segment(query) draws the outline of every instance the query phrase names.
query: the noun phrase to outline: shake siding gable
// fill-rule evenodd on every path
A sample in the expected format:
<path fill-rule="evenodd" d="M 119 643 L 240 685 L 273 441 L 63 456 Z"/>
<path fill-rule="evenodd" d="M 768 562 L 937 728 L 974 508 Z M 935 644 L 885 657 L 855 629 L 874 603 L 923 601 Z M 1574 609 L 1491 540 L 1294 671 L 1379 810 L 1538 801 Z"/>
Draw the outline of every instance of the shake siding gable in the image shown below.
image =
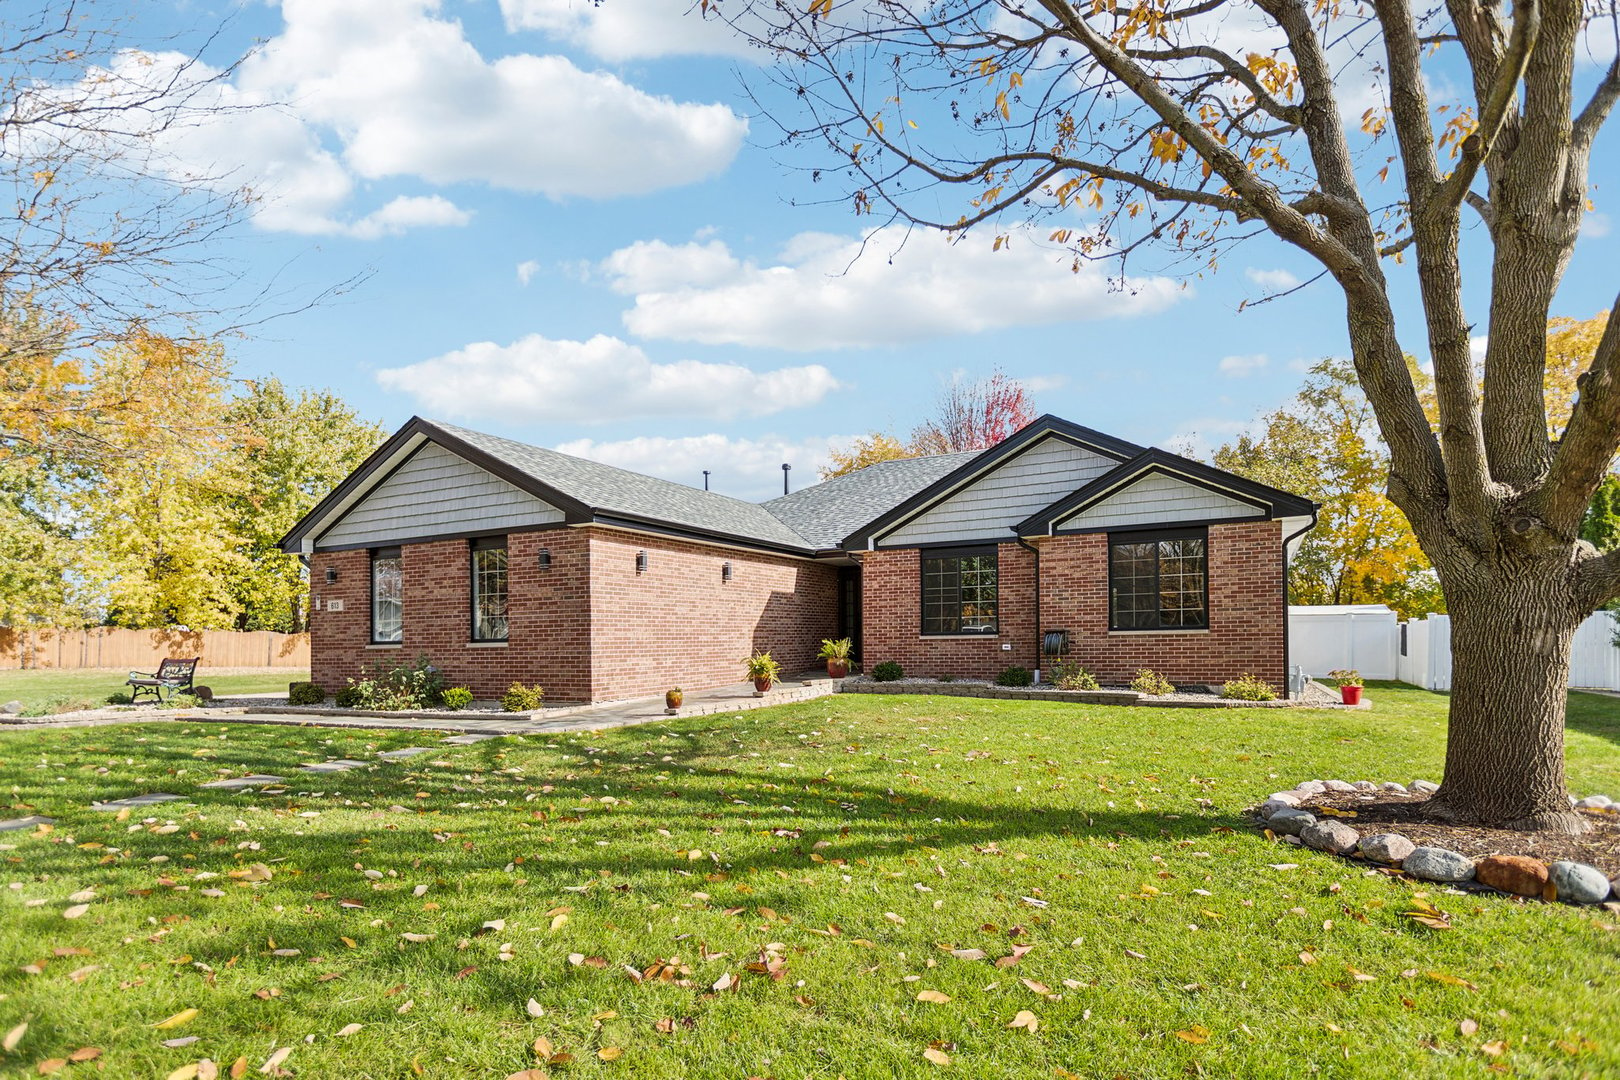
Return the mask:
<path fill-rule="evenodd" d="M 1009 527 L 1119 465 L 1118 461 L 1051 435 L 1040 440 L 949 497 L 878 539 L 878 547 L 887 547 L 1003 538 Z"/>
<path fill-rule="evenodd" d="M 1074 515 L 1055 523 L 1056 531 L 1092 529 L 1267 516 L 1267 511 L 1255 505 L 1161 473 L 1150 473 Z"/>
<path fill-rule="evenodd" d="M 456 534 L 475 530 L 493 532 L 562 523 L 564 512 L 430 441 L 346 512 L 340 520 L 317 538 L 317 550 L 359 545 L 379 546 L 395 544 L 404 539 Z"/>

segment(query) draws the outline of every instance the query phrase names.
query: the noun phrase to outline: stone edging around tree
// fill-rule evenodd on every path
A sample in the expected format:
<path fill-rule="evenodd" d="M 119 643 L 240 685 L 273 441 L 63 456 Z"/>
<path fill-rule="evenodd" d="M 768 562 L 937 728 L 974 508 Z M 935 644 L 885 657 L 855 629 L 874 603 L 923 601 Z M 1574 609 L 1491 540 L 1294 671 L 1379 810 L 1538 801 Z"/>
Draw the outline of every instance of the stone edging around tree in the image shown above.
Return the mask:
<path fill-rule="evenodd" d="M 1602 870 L 1583 862 L 1559 861 L 1549 864 L 1524 855 L 1490 855 L 1478 860 L 1445 848 L 1420 846 L 1396 832 L 1363 833 L 1337 817 L 1319 818 L 1301 806 L 1314 797 L 1332 793 L 1357 792 L 1402 796 L 1418 794 L 1432 795 L 1440 785 L 1418 779 L 1409 784 L 1310 780 L 1291 790 L 1274 793 L 1252 811 L 1260 823 L 1280 840 L 1346 858 L 1357 855 L 1374 865 L 1398 870 L 1417 880 L 1452 886 L 1471 882 L 1507 894 L 1575 904 L 1599 904 L 1620 895 L 1620 878 L 1611 881 Z M 1575 808 L 1620 814 L 1620 805 L 1607 796 L 1597 795 L 1570 802 Z"/>

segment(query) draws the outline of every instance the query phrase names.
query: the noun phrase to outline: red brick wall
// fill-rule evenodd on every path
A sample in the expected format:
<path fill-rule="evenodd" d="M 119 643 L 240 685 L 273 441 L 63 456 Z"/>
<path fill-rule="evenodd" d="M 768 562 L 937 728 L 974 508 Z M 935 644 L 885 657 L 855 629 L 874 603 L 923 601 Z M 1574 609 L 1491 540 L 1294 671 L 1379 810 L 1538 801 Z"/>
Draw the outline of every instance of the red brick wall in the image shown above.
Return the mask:
<path fill-rule="evenodd" d="M 556 529 L 509 534 L 509 639 L 506 645 L 471 645 L 469 543 L 463 538 L 403 547 L 403 644 L 397 648 L 369 647 L 369 554 L 364 550 L 317 554 L 312 560 L 312 591 L 323 607 L 311 613 L 312 678 L 334 694 L 350 677 L 425 655 L 444 672 L 451 685 L 468 686 L 479 699 L 497 698 L 514 680 L 544 686 L 548 701 L 583 701 L 589 698 L 591 669 L 586 538 L 575 529 Z M 543 546 L 552 552 L 551 569 L 539 570 L 538 553 Z M 323 578 L 327 565 L 339 569 L 339 582 L 328 587 Z M 326 611 L 325 601 L 332 596 L 344 599 L 343 612 Z"/>
<path fill-rule="evenodd" d="M 1280 521 L 1270 520 L 1209 527 L 1209 630 L 1205 632 L 1109 632 L 1108 625 L 1107 533 L 1055 537 L 1038 541 L 1041 551 L 1042 620 L 1044 628 L 1069 630 L 1070 656 L 1106 683 L 1127 683 L 1139 668 L 1150 667 L 1176 683 L 1220 683 L 1246 672 L 1285 687 L 1284 645 L 1286 629 Z"/>
<path fill-rule="evenodd" d="M 932 677 L 944 674 L 973 678 L 991 678 L 1011 664 L 1035 668 L 1037 651 L 1034 605 L 1034 555 L 1016 543 L 998 544 L 998 634 L 954 637 L 925 637 L 921 635 L 920 549 L 880 549 L 862 554 L 863 639 L 861 652 L 866 670 L 883 661 L 898 661 L 909 676 Z M 1013 645 L 1010 651 L 1001 649 L 1004 642 Z"/>
<path fill-rule="evenodd" d="M 788 677 L 822 666 L 814 659 L 821 639 L 833 636 L 836 625 L 836 568 L 789 558 L 691 543 L 651 535 L 589 529 L 592 616 L 592 697 L 598 700 L 657 694 L 676 685 L 691 691 L 742 682 L 742 658 L 754 651 L 770 651 Z M 648 552 L 648 571 L 638 575 L 634 566 L 637 551 Z M 734 569 L 731 582 L 722 582 L 722 564 L 729 561 Z"/>

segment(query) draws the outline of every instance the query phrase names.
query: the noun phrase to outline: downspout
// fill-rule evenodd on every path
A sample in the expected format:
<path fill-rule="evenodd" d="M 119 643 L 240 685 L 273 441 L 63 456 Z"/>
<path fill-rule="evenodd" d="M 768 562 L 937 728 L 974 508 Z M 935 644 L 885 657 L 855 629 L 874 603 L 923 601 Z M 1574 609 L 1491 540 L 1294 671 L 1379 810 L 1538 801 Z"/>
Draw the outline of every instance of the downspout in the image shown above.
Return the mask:
<path fill-rule="evenodd" d="M 1286 697 L 1290 688 L 1286 684 L 1291 677 L 1289 637 L 1288 594 L 1288 571 L 1289 567 L 1288 546 L 1292 540 L 1311 530 L 1317 525 L 1320 505 L 1314 503 L 1310 522 L 1293 533 L 1283 537 L 1282 546 L 1283 573 L 1282 578 L 1282 602 L 1284 618 L 1283 654 Z"/>
<path fill-rule="evenodd" d="M 1035 631 L 1035 672 L 1039 676 L 1042 654 L 1043 636 L 1041 614 L 1040 563 L 1040 550 L 1020 535 L 1015 535 L 1015 540 L 1022 547 L 1032 553 L 1034 561 L 1034 567 Z"/>

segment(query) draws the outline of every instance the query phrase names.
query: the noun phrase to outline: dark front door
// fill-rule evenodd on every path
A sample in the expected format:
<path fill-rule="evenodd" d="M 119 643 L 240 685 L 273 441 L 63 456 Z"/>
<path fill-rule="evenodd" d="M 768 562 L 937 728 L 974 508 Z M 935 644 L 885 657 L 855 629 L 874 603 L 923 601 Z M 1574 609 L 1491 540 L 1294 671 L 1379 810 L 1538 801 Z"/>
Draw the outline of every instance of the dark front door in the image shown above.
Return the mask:
<path fill-rule="evenodd" d="M 859 567 L 840 567 L 838 571 L 838 605 L 837 634 L 839 638 L 848 637 L 853 643 L 852 660 L 858 663 L 861 658 L 861 573 Z"/>

